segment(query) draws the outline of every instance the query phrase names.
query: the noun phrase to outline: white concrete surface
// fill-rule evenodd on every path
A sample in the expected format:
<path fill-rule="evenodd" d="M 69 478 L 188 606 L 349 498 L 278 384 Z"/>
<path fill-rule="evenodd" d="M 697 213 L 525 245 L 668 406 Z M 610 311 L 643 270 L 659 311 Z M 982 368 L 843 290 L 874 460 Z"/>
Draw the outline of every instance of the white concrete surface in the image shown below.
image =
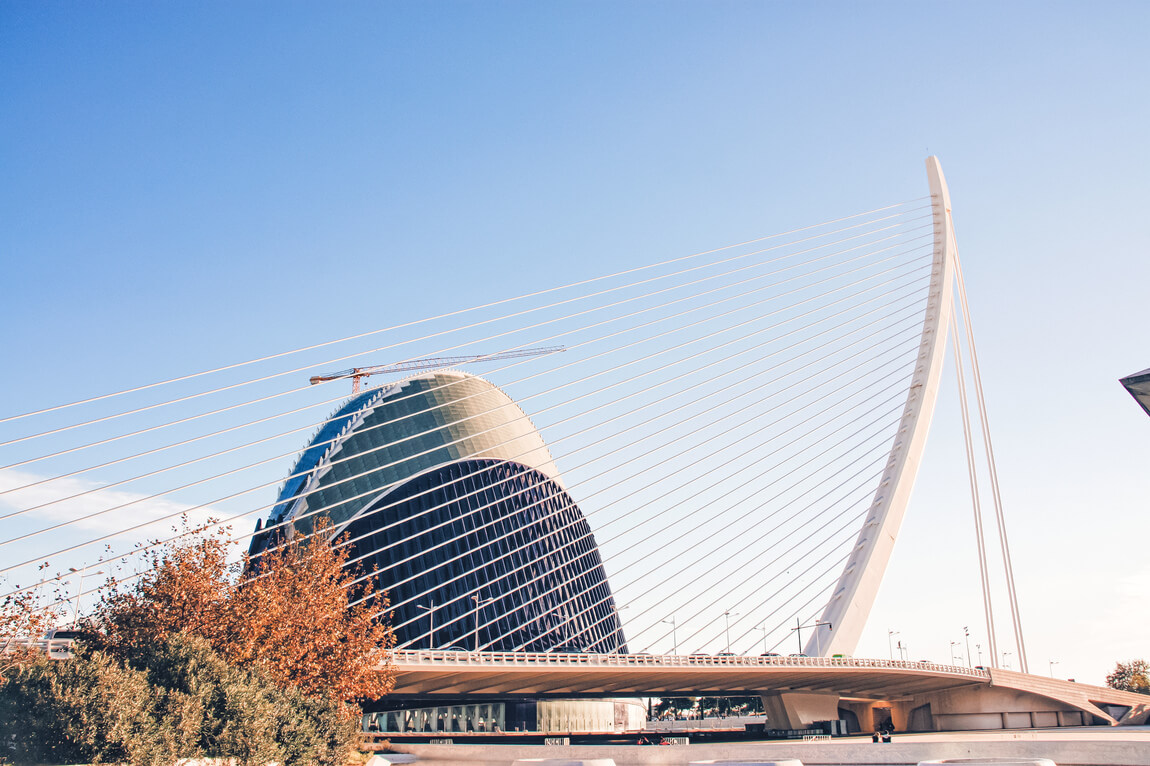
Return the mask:
<path fill-rule="evenodd" d="M 392 764 L 406 764 L 419 762 L 416 756 L 408 754 L 375 754 L 366 762 L 365 766 L 389 766 Z"/>
<path fill-rule="evenodd" d="M 561 759 L 541 758 L 537 759 L 530 758 L 528 759 L 517 759 L 512 766 L 617 766 L 611 758 L 575 760 Z"/>
<path fill-rule="evenodd" d="M 804 766 L 800 761 L 793 759 L 778 761 L 717 761 L 713 760 L 697 761 L 691 761 L 689 766 L 707 766 L 711 764 L 718 766 Z"/>
<path fill-rule="evenodd" d="M 1057 766 L 1052 760 L 1044 758 L 1015 760 L 1007 760 L 988 758 L 965 758 L 961 759 L 942 759 L 919 762 L 918 766 L 941 766 L 945 764 L 961 764 L 985 766 Z"/>
<path fill-rule="evenodd" d="M 694 744 L 686 746 L 648 746 L 626 745 L 588 746 L 448 745 L 401 745 L 393 742 L 394 748 L 420 755 L 420 766 L 511 766 L 517 759 L 546 757 L 570 759 L 611 758 L 617 766 L 684 766 L 697 761 L 742 762 L 798 760 L 807 766 L 914 766 L 926 760 L 984 758 L 1015 760 L 1049 759 L 1060 766 L 1150 766 L 1150 726 L 1063 729 L 914 734 L 895 734 L 891 744 L 873 744 L 868 736 L 809 742 L 782 741 Z"/>

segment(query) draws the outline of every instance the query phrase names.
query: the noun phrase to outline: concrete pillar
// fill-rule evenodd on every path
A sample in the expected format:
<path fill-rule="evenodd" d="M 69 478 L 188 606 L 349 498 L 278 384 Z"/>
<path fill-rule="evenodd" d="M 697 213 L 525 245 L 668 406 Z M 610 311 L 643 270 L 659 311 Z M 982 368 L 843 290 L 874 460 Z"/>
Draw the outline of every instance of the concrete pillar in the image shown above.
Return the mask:
<path fill-rule="evenodd" d="M 874 714 L 873 710 L 874 706 L 874 702 L 856 702 L 840 701 L 838 706 L 851 711 L 857 718 L 860 732 L 865 733 L 873 732 L 875 728 Z"/>
<path fill-rule="evenodd" d="M 895 730 L 901 732 L 906 732 L 909 728 L 909 717 L 912 705 L 906 702 L 893 702 L 890 704 L 891 716 L 891 723 Z"/>
<path fill-rule="evenodd" d="M 815 721 L 834 720 L 838 718 L 839 695 L 801 692 L 773 692 L 761 696 L 767 719 L 767 727 L 775 729 L 799 729 L 806 728 Z"/>

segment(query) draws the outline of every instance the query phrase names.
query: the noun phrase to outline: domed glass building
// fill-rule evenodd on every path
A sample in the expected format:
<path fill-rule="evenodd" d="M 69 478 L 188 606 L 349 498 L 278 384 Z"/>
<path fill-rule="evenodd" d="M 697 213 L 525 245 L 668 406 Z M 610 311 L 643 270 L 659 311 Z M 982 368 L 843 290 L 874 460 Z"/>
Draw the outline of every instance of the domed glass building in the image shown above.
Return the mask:
<path fill-rule="evenodd" d="M 281 536 L 310 532 L 320 515 L 331 520 L 335 536 L 346 535 L 352 548 L 349 560 L 389 595 L 397 647 L 508 651 L 626 652 L 626 644 L 595 540 L 585 517 L 568 494 L 547 446 L 524 412 L 506 394 L 486 380 L 460 372 L 442 371 L 412 377 L 353 396 L 319 429 L 289 474 L 266 524 L 258 526 L 249 551 L 254 556 Z"/>

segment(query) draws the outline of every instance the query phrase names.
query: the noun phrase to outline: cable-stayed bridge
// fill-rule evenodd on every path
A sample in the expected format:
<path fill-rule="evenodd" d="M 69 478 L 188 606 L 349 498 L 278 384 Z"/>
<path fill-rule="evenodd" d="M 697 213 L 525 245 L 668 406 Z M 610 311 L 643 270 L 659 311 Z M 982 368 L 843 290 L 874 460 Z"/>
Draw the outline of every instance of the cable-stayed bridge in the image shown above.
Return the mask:
<path fill-rule="evenodd" d="M 127 584 L 140 575 L 141 553 L 170 539 L 180 516 L 230 525 L 235 540 L 254 554 L 329 518 L 352 549 L 359 575 L 390 595 L 401 689 L 414 694 L 757 692 L 777 701 L 776 715 L 834 717 L 841 697 L 892 696 L 936 726 L 986 725 L 986 716 L 1053 712 L 1056 723 L 1145 718 L 1135 700 L 1067 687 L 1040 691 L 1030 677 L 982 387 L 945 180 L 932 157 L 926 195 L 764 237 L 348 337 L 0 419 L 0 536 L 6 595 L 33 587 L 48 573 L 67 588 L 78 618 L 104 582 Z M 988 651 L 985 670 L 970 659 L 945 665 L 852 659 L 909 503 L 935 405 L 948 341 L 952 341 L 964 421 Z M 424 371 L 359 392 L 360 371 L 382 364 Z M 426 362 L 443 356 L 483 363 L 483 369 L 437 370 Z M 549 685 L 549 675 L 579 672 L 583 685 Z M 1015 655 L 1023 674 L 998 669 L 1003 652 Z M 444 674 L 471 682 L 458 688 L 434 685 Z"/>

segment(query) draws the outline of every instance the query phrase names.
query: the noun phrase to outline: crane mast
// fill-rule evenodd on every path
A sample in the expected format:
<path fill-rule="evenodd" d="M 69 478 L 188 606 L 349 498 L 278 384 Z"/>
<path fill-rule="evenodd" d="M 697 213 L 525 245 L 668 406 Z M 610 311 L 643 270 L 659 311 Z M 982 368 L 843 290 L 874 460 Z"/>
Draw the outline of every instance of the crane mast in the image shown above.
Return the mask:
<path fill-rule="evenodd" d="M 351 378 L 353 386 L 353 395 L 361 391 L 362 381 L 371 375 L 403 373 L 444 368 L 474 363 L 545 355 L 565 351 L 565 346 L 551 346 L 507 351 L 490 354 L 416 359 L 395 363 L 360 367 L 311 377 L 309 382 L 313 385 L 330 381 Z"/>

